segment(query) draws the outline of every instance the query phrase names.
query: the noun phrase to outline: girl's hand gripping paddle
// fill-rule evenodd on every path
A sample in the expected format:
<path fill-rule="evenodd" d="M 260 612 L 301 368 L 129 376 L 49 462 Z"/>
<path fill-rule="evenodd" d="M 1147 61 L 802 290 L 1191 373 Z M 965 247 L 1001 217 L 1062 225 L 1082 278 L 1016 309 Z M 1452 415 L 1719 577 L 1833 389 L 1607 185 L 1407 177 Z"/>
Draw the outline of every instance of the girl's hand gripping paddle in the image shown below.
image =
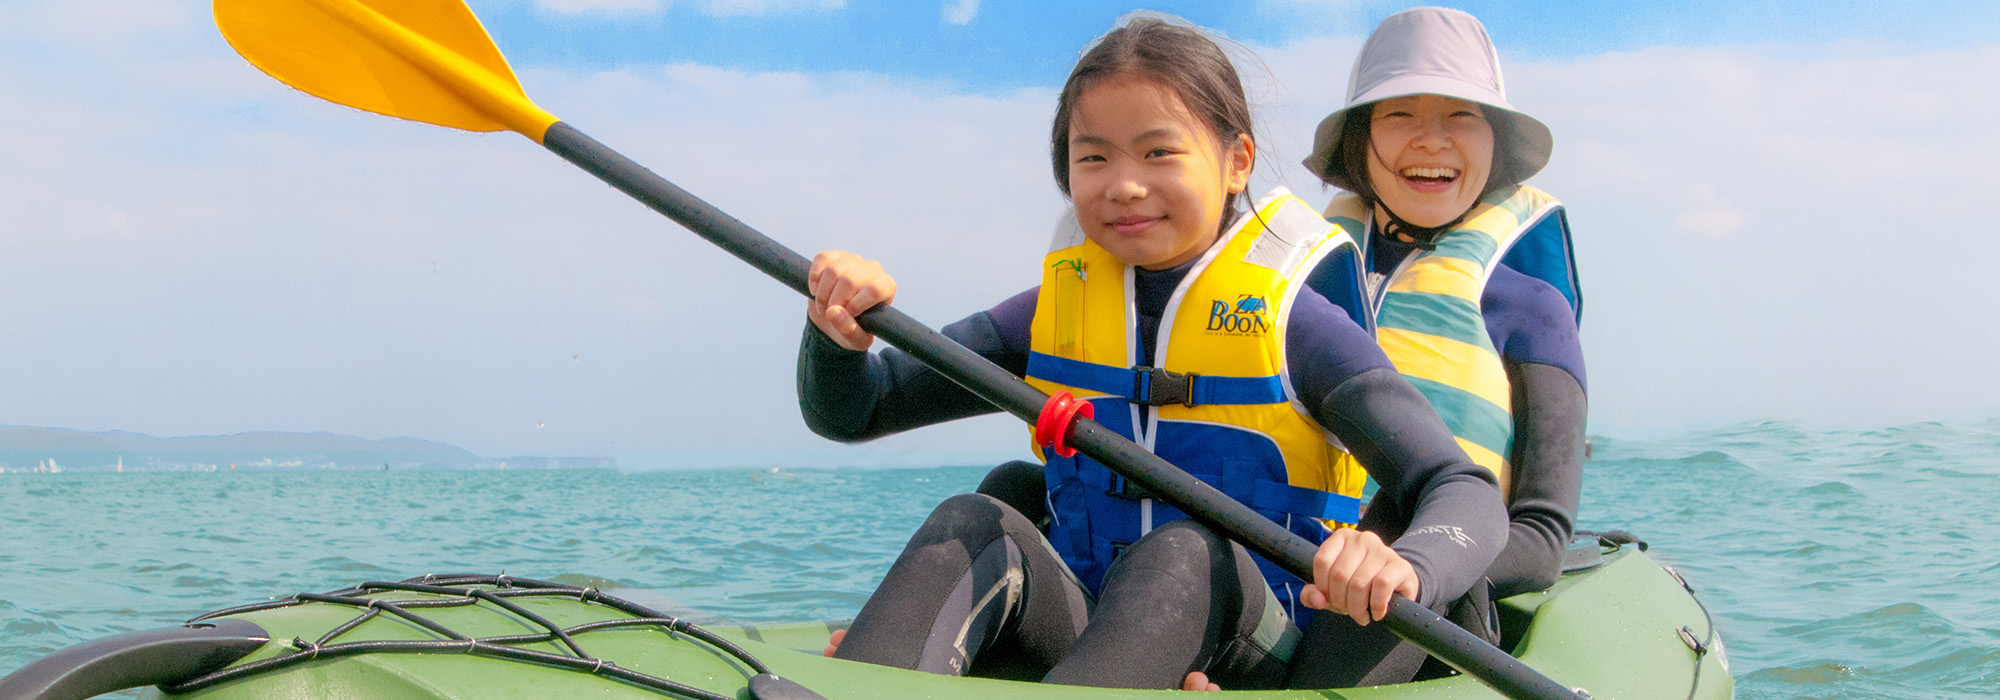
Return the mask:
<path fill-rule="evenodd" d="M 227 41 L 257 68 L 292 87 L 329 101 L 390 116 L 470 131 L 512 131 L 522 134 L 805 295 L 810 261 L 562 122 L 530 101 L 480 23 L 461 0 L 214 0 L 215 19 Z M 1308 581 L 1315 546 L 1088 418 L 1078 417 L 1067 432 L 1067 443 L 1211 527 Z M 1034 424 L 1051 398 L 1020 379 L 885 304 L 858 316 L 860 325 L 998 407 Z M 1406 598 L 1397 596 L 1383 623 L 1427 652 L 1515 699 L 1579 700 L 1581 696 Z"/>

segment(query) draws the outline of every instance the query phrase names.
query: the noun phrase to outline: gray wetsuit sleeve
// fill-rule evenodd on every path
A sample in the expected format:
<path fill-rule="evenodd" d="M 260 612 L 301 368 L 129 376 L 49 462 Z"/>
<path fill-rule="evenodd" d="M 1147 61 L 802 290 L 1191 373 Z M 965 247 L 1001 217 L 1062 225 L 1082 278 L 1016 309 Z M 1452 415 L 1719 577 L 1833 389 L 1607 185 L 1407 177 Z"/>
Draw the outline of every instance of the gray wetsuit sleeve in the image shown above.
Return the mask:
<path fill-rule="evenodd" d="M 1509 521 L 1494 478 L 1488 471 L 1470 461 L 1426 399 L 1391 368 L 1372 368 L 1348 378 L 1319 402 L 1313 416 L 1342 442 L 1380 485 L 1361 526 L 1381 536 L 1414 567 L 1420 581 L 1418 602 L 1428 607 L 1459 597 L 1480 579 L 1504 546 Z"/>
<path fill-rule="evenodd" d="M 801 344 L 797 374 L 800 408 L 807 426 L 820 436 L 843 442 L 860 442 L 919 427 L 997 411 L 990 404 L 893 346 L 874 353 L 843 349 L 808 322 Z M 1026 373 L 1027 353 L 1003 335 L 990 311 L 983 311 L 941 328 L 942 334 L 1018 376 Z"/>
<path fill-rule="evenodd" d="M 1560 576 L 1562 558 L 1572 533 L 1579 503 L 1587 404 L 1582 384 L 1567 369 L 1545 364 L 1508 361 L 1516 430 L 1513 454 L 1513 496 L 1509 504 L 1510 528 L 1507 546 L 1489 570 L 1494 599 L 1547 588 Z"/>
<path fill-rule="evenodd" d="M 1514 421 L 1512 492 L 1508 505 L 1511 521 L 1508 544 L 1489 571 L 1494 598 L 1546 588 L 1559 577 L 1561 562 L 1574 526 L 1579 499 L 1587 409 L 1584 363 L 1575 314 L 1567 299 L 1547 283 L 1502 266 L 1497 267 L 1481 301 L 1489 332 L 1507 367 Z"/>

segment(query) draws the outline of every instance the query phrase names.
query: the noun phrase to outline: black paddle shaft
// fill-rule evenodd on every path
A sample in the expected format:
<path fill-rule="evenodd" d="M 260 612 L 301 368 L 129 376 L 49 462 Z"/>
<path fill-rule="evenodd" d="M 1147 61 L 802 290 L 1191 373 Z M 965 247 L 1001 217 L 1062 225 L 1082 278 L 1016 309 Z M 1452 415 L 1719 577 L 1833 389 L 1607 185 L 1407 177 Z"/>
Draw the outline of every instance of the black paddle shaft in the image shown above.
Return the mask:
<path fill-rule="evenodd" d="M 542 138 L 546 148 L 808 297 L 809 260 L 563 122 L 556 122 Z M 1067 443 L 1210 527 L 1228 534 L 1254 552 L 1310 582 L 1316 546 L 1091 419 L 1078 418 Z M 1517 700 L 1580 700 L 1581 696 L 1407 598 L 1395 596 L 1383 621 L 1390 629 L 1446 663 Z M 1050 397 L 1012 374 L 890 306 L 879 305 L 857 316 L 859 324 L 992 404 L 1032 424 Z"/>

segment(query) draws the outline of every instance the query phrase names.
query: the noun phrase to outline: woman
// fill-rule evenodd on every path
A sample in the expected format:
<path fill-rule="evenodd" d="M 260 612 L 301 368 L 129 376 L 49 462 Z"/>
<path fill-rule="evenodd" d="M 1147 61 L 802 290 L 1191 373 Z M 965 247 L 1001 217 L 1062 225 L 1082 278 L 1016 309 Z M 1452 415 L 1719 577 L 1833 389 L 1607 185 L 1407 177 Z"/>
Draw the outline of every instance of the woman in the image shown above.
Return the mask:
<path fill-rule="evenodd" d="M 1580 300 L 1567 227 L 1559 201 L 1522 183 L 1547 164 L 1553 141 L 1547 126 L 1508 105 L 1495 50 L 1479 20 L 1457 9 L 1415 8 L 1386 18 L 1364 45 L 1351 75 L 1347 106 L 1322 120 L 1306 167 L 1326 183 L 1347 192 L 1330 202 L 1326 217 L 1366 243 L 1356 266 L 1324 265 L 1313 283 L 1330 298 L 1359 297 L 1376 327 L 1378 341 L 1392 362 L 1431 402 L 1475 462 L 1494 470 L 1508 499 L 1511 532 L 1503 553 L 1487 571 L 1488 586 L 1475 588 L 1452 610 L 1454 620 L 1497 641 L 1497 624 L 1488 609 L 1489 599 L 1545 588 L 1555 582 L 1574 524 L 1584 452 L 1585 378 L 1577 328 Z M 1423 660 L 1423 653 L 1380 632 L 1356 632 L 1392 649 L 1373 667 L 1366 653 L 1344 668 L 1294 669 L 1294 688 L 1405 681 Z M 1394 539 L 1392 524 L 1407 519 L 1392 503 L 1372 503 L 1361 527 Z M 1338 616 L 1321 616 L 1324 624 L 1341 624 Z"/>

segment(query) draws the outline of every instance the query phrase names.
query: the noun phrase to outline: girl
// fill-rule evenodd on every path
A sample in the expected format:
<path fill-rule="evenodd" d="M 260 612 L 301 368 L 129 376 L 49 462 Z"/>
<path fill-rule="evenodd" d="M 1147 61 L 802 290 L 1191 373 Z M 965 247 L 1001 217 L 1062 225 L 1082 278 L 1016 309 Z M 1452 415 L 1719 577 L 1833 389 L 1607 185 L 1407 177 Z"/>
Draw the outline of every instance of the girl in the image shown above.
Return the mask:
<path fill-rule="evenodd" d="M 1041 285 L 945 328 L 944 334 L 1048 390 L 1066 389 L 1092 402 L 1098 420 L 1321 544 L 1310 583 L 1290 577 L 1207 530 L 1085 457 L 1044 451 L 1046 493 L 1014 504 L 977 492 L 949 498 L 920 528 L 848 631 L 828 648 L 837 657 L 942 673 L 991 675 L 1110 687 L 1167 688 L 1215 680 L 1248 687 L 1280 685 L 1300 633 L 1291 621 L 1307 608 L 1325 609 L 1364 625 L 1382 617 L 1392 593 L 1432 605 L 1461 596 L 1500 550 L 1505 520 L 1493 474 L 1471 463 L 1438 418 L 1349 315 L 1304 285 L 1304 274 L 1347 240 L 1282 191 L 1241 214 L 1235 209 L 1255 161 L 1256 147 L 1240 80 L 1223 51 L 1197 29 L 1141 16 L 1103 36 L 1078 62 L 1059 99 L 1050 141 L 1055 178 L 1075 209 L 1043 267 Z M 877 262 L 831 250 L 816 257 L 798 375 L 807 425 L 823 436 L 852 442 L 995 409 L 896 350 L 866 353 L 873 339 L 856 324 L 854 314 L 894 299 L 896 286 Z M 1397 503 L 1394 545 L 1371 532 L 1326 526 L 1324 518 L 1353 520 L 1359 481 L 1335 482 L 1341 459 L 1359 460 L 1382 486 L 1376 503 Z"/>
<path fill-rule="evenodd" d="M 1580 299 L 1563 208 L 1553 197 L 1519 183 L 1543 168 L 1553 147 L 1549 128 L 1507 104 L 1495 51 L 1482 25 L 1468 13 L 1440 8 L 1416 8 L 1388 17 L 1363 46 L 1351 76 L 1348 105 L 1321 122 L 1307 167 L 1327 183 L 1352 193 L 1334 198 L 1325 215 L 1363 240 L 1370 292 L 1381 348 L 1427 397 L 1475 460 L 1501 473 L 1512 522 L 1506 547 L 1481 584 L 1452 613 L 1456 622 L 1498 641 L 1485 607 L 1490 599 L 1546 588 L 1558 577 L 1578 506 L 1586 410 L 1582 354 L 1577 333 Z M 1404 644 L 1367 682 L 1391 682 L 1390 668 L 1411 674 L 1423 655 Z M 1380 501 L 1364 523 L 1405 517 Z M 1451 317 L 1423 311 L 1445 306 L 1462 312 Z M 1377 644 L 1398 643 L 1378 635 Z"/>

